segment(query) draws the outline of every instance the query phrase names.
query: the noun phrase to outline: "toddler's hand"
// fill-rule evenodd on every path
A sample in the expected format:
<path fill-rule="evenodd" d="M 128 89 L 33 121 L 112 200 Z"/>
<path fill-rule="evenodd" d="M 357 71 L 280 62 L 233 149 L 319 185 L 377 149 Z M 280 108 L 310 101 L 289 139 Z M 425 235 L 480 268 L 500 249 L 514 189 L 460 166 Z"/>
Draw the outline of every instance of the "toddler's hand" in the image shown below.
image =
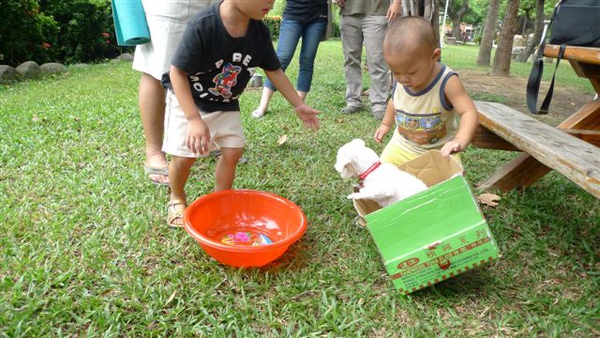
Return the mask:
<path fill-rule="evenodd" d="M 385 135 L 389 132 L 390 128 L 390 127 L 387 126 L 382 124 L 377 128 L 374 135 L 374 138 L 377 143 L 381 143 Z"/>
<path fill-rule="evenodd" d="M 295 108 L 296 113 L 303 122 L 305 126 L 315 131 L 319 129 L 319 121 L 316 115 L 321 113 L 320 112 L 304 104 L 303 104 Z"/>
<path fill-rule="evenodd" d="M 198 154 L 205 155 L 209 153 L 210 140 L 210 132 L 208 127 L 204 121 L 200 117 L 189 121 L 187 129 L 187 133 L 186 144 L 189 149 L 194 153 Z"/>
<path fill-rule="evenodd" d="M 464 150 L 465 148 L 459 141 L 455 140 L 451 140 L 445 144 L 444 145 L 441 150 L 442 155 L 445 157 L 449 157 L 450 155 Z"/>

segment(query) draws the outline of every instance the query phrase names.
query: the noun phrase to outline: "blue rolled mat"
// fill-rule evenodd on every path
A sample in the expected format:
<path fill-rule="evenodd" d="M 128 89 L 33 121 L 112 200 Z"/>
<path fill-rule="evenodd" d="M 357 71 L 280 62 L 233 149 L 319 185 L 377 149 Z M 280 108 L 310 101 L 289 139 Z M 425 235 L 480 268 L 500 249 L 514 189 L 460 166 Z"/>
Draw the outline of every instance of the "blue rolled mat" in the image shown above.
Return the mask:
<path fill-rule="evenodd" d="M 133 46 L 150 42 L 150 34 L 141 0 L 111 0 L 116 35 L 118 45 L 123 46 Z"/>

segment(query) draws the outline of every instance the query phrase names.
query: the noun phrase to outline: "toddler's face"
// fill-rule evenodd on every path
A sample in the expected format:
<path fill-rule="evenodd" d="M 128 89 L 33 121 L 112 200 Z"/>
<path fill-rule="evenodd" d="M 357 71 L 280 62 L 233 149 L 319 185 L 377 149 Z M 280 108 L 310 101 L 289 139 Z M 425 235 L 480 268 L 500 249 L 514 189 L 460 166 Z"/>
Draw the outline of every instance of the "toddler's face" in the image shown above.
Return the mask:
<path fill-rule="evenodd" d="M 394 52 L 384 51 L 384 57 L 395 80 L 413 91 L 420 91 L 426 88 L 436 75 L 435 70 L 436 65 L 439 60 L 440 52 L 438 48 L 431 52 L 411 52 L 406 50 Z"/>

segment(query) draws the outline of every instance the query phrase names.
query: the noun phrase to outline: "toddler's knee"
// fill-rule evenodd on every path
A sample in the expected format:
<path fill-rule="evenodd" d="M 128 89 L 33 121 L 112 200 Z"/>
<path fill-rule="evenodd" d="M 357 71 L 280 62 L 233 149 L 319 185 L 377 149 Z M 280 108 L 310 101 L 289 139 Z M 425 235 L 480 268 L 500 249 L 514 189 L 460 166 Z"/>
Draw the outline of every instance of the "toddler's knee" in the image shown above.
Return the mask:
<path fill-rule="evenodd" d="M 237 164 L 243 153 L 243 148 L 222 148 L 222 160 L 228 162 L 235 163 Z"/>
<path fill-rule="evenodd" d="M 179 167 L 190 167 L 195 163 L 196 159 L 194 158 L 182 157 L 176 156 L 172 156 L 171 162 L 176 166 Z"/>

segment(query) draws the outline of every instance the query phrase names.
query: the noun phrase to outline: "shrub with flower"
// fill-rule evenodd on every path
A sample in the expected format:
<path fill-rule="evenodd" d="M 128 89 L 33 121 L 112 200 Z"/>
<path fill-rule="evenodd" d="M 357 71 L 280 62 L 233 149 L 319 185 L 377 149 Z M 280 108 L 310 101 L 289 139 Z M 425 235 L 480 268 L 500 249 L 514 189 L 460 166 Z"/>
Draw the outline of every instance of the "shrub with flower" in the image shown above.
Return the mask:
<path fill-rule="evenodd" d="M 273 39 L 277 39 L 279 35 L 279 33 L 282 17 L 280 16 L 266 16 L 263 20 L 264 22 L 268 27 L 270 31 L 271 37 Z"/>

